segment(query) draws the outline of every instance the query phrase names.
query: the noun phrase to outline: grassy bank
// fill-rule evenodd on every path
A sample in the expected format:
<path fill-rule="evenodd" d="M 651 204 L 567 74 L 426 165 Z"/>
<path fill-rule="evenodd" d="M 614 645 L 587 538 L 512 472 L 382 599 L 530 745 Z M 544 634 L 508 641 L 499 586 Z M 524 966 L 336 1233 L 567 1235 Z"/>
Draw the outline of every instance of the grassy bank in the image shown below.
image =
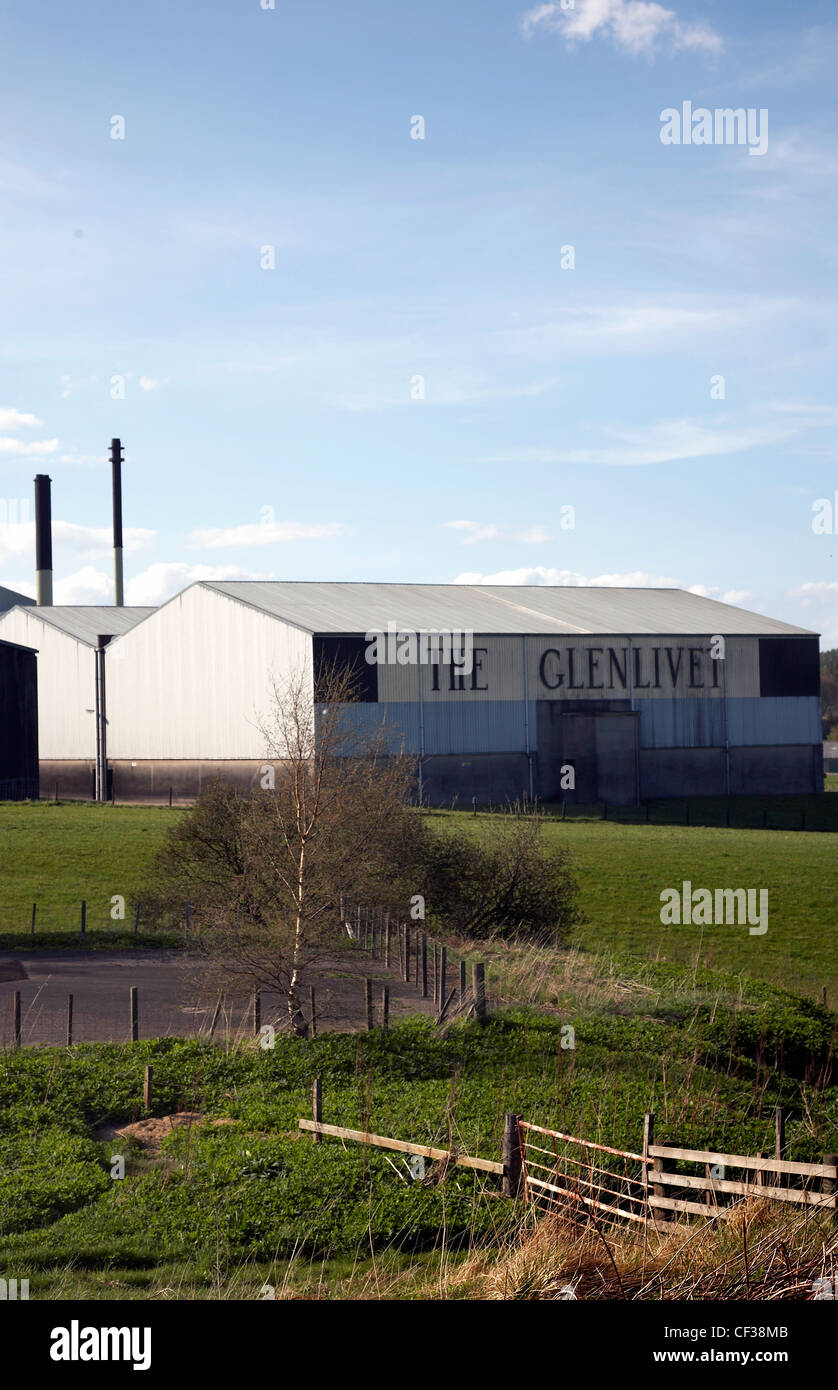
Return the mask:
<path fill-rule="evenodd" d="M 723 967 L 820 999 L 825 986 L 830 1000 L 838 1002 L 838 962 L 833 943 L 836 843 L 832 835 L 783 831 L 651 825 L 578 820 L 546 822 L 544 832 L 547 843 L 570 850 L 580 886 L 580 902 L 587 920 L 575 933 L 578 943 L 589 949 L 628 951 L 653 959 Z M 751 936 L 744 926 L 665 926 L 660 923 L 661 890 L 680 887 L 686 879 L 696 888 L 749 887 L 768 890 L 769 924 L 764 936 Z M 478 834 L 491 834 L 494 816 L 440 812 L 433 815 L 441 829 L 452 816 L 463 819 Z"/>
<path fill-rule="evenodd" d="M 0 1227 L 8 1272 L 30 1279 L 33 1297 L 259 1296 L 261 1286 L 326 1280 L 328 1297 L 358 1261 L 380 1260 L 398 1276 L 416 1260 L 425 1279 L 437 1260 L 508 1248 L 522 1216 L 517 1204 L 501 1198 L 496 1180 L 458 1168 L 437 1186 L 412 1182 L 399 1156 L 327 1140 L 319 1147 L 297 1130 L 297 1118 L 309 1114 L 312 1078 L 322 1078 L 324 1120 L 497 1159 L 505 1110 L 587 1138 L 638 1149 L 645 1109 L 655 1109 L 661 1141 L 753 1153 L 772 1144 L 774 1105 L 787 1106 L 788 1157 L 813 1160 L 838 1145 L 838 1090 L 822 1083 L 836 1020 L 816 1007 L 762 985 L 749 985 L 721 973 L 626 962 L 612 991 L 613 961 L 602 966 L 603 989 L 590 988 L 591 956 L 584 956 L 577 979 L 556 956 L 558 1012 L 509 1009 L 486 1026 L 462 1022 L 443 1035 L 422 1017 L 382 1034 L 330 1035 L 305 1042 L 279 1036 L 274 1051 L 170 1040 L 5 1053 L 0 1060 Z M 113 1131 L 143 1118 L 142 1069 L 154 1066 L 153 1116 L 188 1112 L 194 1119 L 176 1127 L 164 1117 L 155 1144 Z M 561 1048 L 561 1027 L 575 1027 L 575 1049 Z M 110 1176 L 115 1154 L 127 1157 L 124 1178 Z"/>

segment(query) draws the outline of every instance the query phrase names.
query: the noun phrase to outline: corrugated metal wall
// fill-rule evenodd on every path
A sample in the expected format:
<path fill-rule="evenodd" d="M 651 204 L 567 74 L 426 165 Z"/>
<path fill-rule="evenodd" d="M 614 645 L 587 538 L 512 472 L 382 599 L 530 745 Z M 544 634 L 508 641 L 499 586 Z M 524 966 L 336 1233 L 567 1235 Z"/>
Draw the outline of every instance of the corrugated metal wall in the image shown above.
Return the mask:
<path fill-rule="evenodd" d="M 38 649 L 38 687 L 39 755 L 41 759 L 91 759 L 95 757 L 95 717 L 93 713 L 95 696 L 95 657 L 91 648 L 37 618 L 37 607 L 10 611 L 0 618 L 0 638 Z"/>
<path fill-rule="evenodd" d="M 311 690 L 311 637 L 251 607 L 218 592 L 194 585 L 108 647 L 107 663 L 109 756 L 120 759 L 244 759 L 266 757 L 266 744 L 258 723 L 271 714 L 271 675 L 281 682 L 294 672 L 304 672 Z"/>

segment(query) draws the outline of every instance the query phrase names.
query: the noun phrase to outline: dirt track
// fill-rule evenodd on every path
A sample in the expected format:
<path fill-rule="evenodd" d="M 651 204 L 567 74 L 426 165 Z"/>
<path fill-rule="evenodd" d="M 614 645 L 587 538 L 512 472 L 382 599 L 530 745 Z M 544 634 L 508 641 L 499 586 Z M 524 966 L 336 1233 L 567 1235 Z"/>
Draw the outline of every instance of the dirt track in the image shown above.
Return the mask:
<path fill-rule="evenodd" d="M 0 956 L 0 1046 L 10 1046 L 13 1038 L 13 992 L 21 993 L 21 1044 L 66 1043 L 68 993 L 73 995 L 73 1042 L 124 1041 L 130 1038 L 129 989 L 138 986 L 139 1037 L 188 1036 L 208 1033 L 218 1004 L 218 988 L 199 981 L 195 963 L 179 952 L 102 952 L 10 953 Z M 366 1027 L 364 976 L 372 977 L 376 1023 L 379 1019 L 383 983 L 390 986 L 390 1017 L 395 1021 L 410 1013 L 435 1011 L 431 1000 L 423 1000 L 414 984 L 406 984 L 378 960 L 353 952 L 334 957 L 303 978 L 302 998 L 307 1016 L 310 984 L 315 986 L 318 1031 L 350 1031 Z M 223 1003 L 215 1022 L 215 1035 L 250 1033 L 252 1026 L 249 1000 L 244 993 Z M 285 1030 L 288 1021 L 281 996 L 262 991 L 262 1022 Z"/>

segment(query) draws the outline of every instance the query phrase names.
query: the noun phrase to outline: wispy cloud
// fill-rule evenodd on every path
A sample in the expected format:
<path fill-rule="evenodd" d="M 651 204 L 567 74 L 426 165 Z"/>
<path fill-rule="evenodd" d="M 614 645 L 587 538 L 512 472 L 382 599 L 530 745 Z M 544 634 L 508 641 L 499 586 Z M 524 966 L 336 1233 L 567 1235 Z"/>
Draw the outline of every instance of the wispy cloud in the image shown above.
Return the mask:
<path fill-rule="evenodd" d="M 633 56 L 650 56 L 665 44 L 670 50 L 696 49 L 718 54 L 724 47 L 722 37 L 706 25 L 682 22 L 674 11 L 646 0 L 576 0 L 572 8 L 560 3 L 543 3 L 528 11 L 521 20 L 522 31 L 527 39 L 541 29 L 557 31 L 571 45 L 601 37 L 610 39 L 617 48 Z"/>
<path fill-rule="evenodd" d="M 513 540 L 525 543 L 536 544 L 547 543 L 550 539 L 550 535 L 544 528 L 536 526 L 519 530 L 495 523 L 481 523 L 469 520 L 456 520 L 442 523 L 446 528 L 459 532 L 460 544 L 474 544 L 501 539 Z"/>
<path fill-rule="evenodd" d="M 827 646 L 838 644 L 838 581 L 813 581 L 804 583 L 789 590 L 789 596 L 799 602 L 804 615 L 805 626 L 811 624 L 820 631 Z"/>
<path fill-rule="evenodd" d="M 728 604 L 739 605 L 754 597 L 749 590 L 723 590 L 719 587 L 695 584 L 688 587 L 676 578 L 651 574 L 645 571 L 604 574 L 589 577 L 577 572 L 545 566 L 528 566 L 488 573 L 468 572 L 458 575 L 453 582 L 460 584 L 490 584 L 503 585 L 632 588 L 667 588 L 686 589 L 691 593 Z M 838 583 L 834 587 L 838 591 Z"/>
<path fill-rule="evenodd" d="M 133 605 L 157 605 L 163 603 L 191 583 L 203 580 L 242 579 L 271 579 L 274 575 L 253 572 L 236 565 L 215 566 L 199 565 L 190 565 L 184 562 L 159 562 L 125 582 L 126 602 Z"/>
<path fill-rule="evenodd" d="M 34 414 L 22 412 L 12 407 L 0 408 L 0 429 L 10 430 L 38 426 L 42 423 Z"/>
<path fill-rule="evenodd" d="M 560 450 L 549 448 L 531 448 L 504 455 L 491 457 L 488 462 L 498 462 L 626 466 L 641 466 L 736 453 L 759 447 L 767 447 L 786 441 L 797 433 L 797 429 L 779 425 L 709 426 L 691 419 L 681 419 L 655 423 L 644 430 L 611 428 L 608 433 L 615 443 L 603 446 Z"/>
<path fill-rule="evenodd" d="M 88 527 L 53 519 L 52 526 L 53 543 L 58 551 L 62 546 L 74 553 L 75 557 L 91 558 L 108 553 L 113 545 L 112 529 Z M 34 522 L 28 520 L 0 527 L 0 563 L 22 556 L 34 556 L 35 538 Z M 123 534 L 124 547 L 127 553 L 136 553 L 151 543 L 157 534 L 153 531 L 141 528 L 126 527 Z"/>
<path fill-rule="evenodd" d="M 193 531 L 187 538 L 187 544 L 193 548 L 217 548 L 237 546 L 260 546 L 291 541 L 327 539 L 343 533 L 347 529 L 340 523 L 305 524 L 294 522 L 279 523 L 275 522 L 260 522 L 225 528 L 204 528 Z"/>
<path fill-rule="evenodd" d="M 0 454 L 8 455 L 29 456 L 49 455 L 55 452 L 59 446 L 58 439 L 24 442 L 9 436 L 1 436 L 0 441 Z"/>
<path fill-rule="evenodd" d="M 678 588 L 683 587 L 679 581 L 670 577 L 656 576 L 640 571 L 622 574 L 604 574 L 593 577 L 588 577 L 578 572 L 543 566 L 529 566 L 489 573 L 467 572 L 458 575 L 452 582 L 459 584 L 478 584 L 556 586 L 637 587 L 653 587 Z"/>

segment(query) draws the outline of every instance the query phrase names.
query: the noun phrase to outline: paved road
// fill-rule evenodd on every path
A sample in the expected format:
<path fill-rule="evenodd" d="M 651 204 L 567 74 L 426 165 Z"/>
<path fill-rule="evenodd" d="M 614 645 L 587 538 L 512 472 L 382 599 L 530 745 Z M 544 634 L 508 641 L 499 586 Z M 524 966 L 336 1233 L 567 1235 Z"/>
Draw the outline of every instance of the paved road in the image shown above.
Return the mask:
<path fill-rule="evenodd" d="M 209 1031 L 218 1002 L 218 988 L 201 979 L 194 961 L 177 952 L 64 952 L 0 955 L 0 1046 L 9 1046 L 13 1038 L 13 991 L 21 993 L 21 1039 L 23 1044 L 64 1044 L 67 1036 L 67 996 L 73 994 L 73 1042 L 124 1041 L 130 1037 L 129 987 L 138 987 L 140 1037 L 192 1036 Z M 318 1031 L 349 1031 L 366 1026 L 364 976 L 372 976 L 377 1015 L 384 982 L 390 987 L 390 1011 L 394 1021 L 412 1012 L 433 1012 L 432 1001 L 422 999 L 414 984 L 404 984 L 378 960 L 354 953 L 331 959 L 303 980 L 302 996 L 307 1010 L 309 985 L 315 984 Z M 226 1001 L 216 1019 L 216 1034 L 250 1032 L 250 1001 L 241 993 Z M 262 995 L 262 1022 L 286 1027 L 283 999 L 266 991 Z"/>

